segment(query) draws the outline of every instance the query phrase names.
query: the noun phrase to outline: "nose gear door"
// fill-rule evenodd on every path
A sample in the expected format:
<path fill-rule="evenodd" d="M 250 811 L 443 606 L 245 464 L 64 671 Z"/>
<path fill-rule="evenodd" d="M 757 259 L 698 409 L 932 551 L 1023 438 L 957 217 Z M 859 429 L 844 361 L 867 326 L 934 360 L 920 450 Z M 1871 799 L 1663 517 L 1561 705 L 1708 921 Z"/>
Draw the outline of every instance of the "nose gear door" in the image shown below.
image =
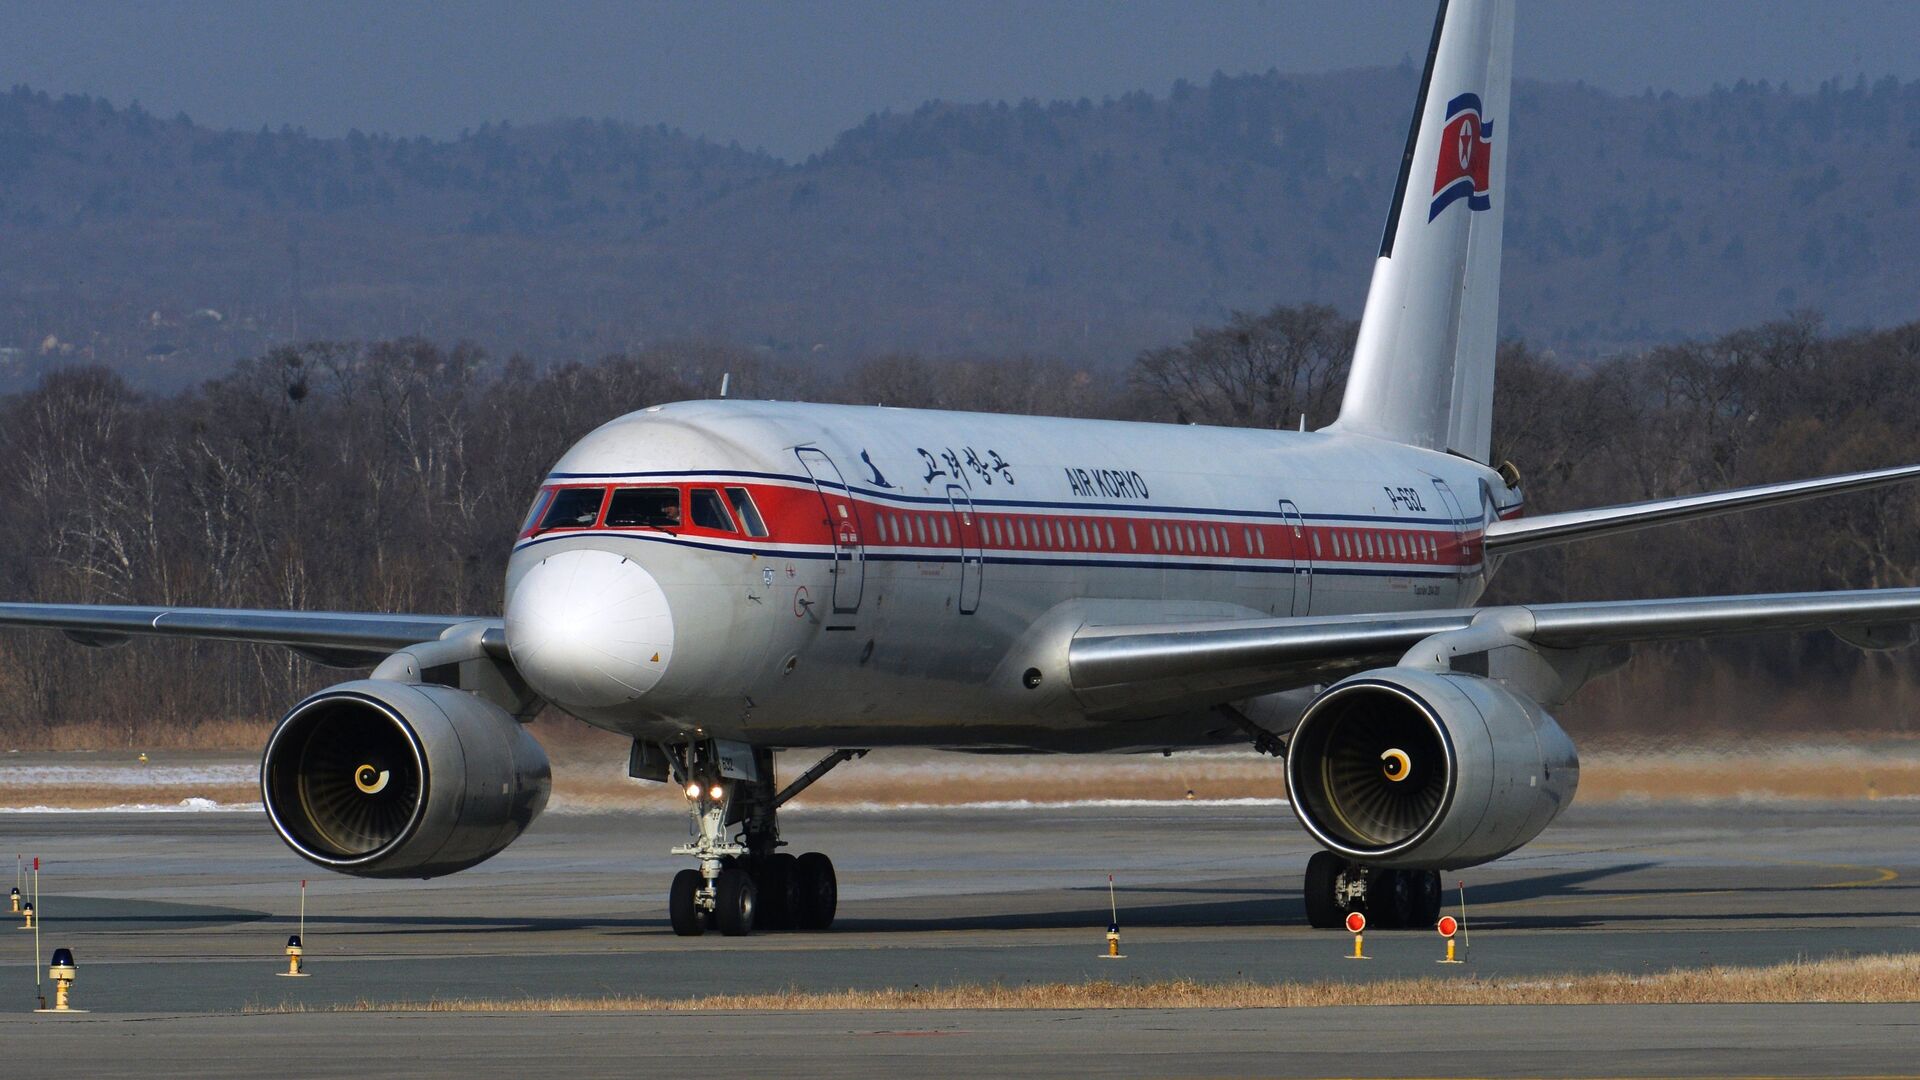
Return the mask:
<path fill-rule="evenodd" d="M 966 489 L 956 485 L 948 485 L 947 493 L 954 516 L 960 559 L 960 574 L 958 610 L 960 614 L 971 614 L 977 610 L 981 595 L 983 564 L 979 532 L 981 527 Z"/>
<path fill-rule="evenodd" d="M 852 613 L 858 610 L 864 587 L 864 529 L 858 508 L 838 468 L 826 453 L 816 448 L 802 447 L 795 450 L 796 455 L 812 480 L 821 500 L 827 528 L 832 538 L 832 610 L 836 613 Z"/>

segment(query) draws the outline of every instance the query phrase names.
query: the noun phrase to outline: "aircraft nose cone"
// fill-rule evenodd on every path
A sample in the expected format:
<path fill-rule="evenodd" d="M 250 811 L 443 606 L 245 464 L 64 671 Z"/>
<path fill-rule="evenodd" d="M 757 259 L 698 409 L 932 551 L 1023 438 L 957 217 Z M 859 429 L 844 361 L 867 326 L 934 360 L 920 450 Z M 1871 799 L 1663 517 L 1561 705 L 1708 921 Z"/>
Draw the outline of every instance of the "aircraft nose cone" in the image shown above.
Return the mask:
<path fill-rule="evenodd" d="M 671 659 L 674 619 L 667 599 L 656 579 L 641 566 L 614 552 L 575 548 L 548 556 L 522 576 L 509 600 L 505 615 L 508 648 L 517 668 L 534 691 L 563 706 L 608 707 L 640 698 L 661 679 Z"/>

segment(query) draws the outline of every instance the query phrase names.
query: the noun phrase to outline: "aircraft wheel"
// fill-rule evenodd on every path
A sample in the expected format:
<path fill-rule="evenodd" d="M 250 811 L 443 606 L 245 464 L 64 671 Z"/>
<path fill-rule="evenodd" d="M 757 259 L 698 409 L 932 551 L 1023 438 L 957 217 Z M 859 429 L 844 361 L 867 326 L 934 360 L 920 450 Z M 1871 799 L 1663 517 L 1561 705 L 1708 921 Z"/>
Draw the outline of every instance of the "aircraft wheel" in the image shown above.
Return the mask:
<path fill-rule="evenodd" d="M 1320 851 L 1311 855 L 1305 871 L 1304 896 L 1306 914 L 1310 926 L 1319 929 L 1331 929 L 1341 927 L 1342 915 L 1335 901 L 1334 890 L 1339 875 L 1346 865 L 1345 860 L 1329 851 Z"/>
<path fill-rule="evenodd" d="M 1385 869 L 1373 870 L 1367 896 L 1367 913 L 1381 929 L 1403 929 L 1413 924 L 1416 914 L 1415 873 Z"/>
<path fill-rule="evenodd" d="M 796 928 L 806 930 L 826 930 L 831 926 L 837 910 L 837 878 L 831 861 L 823 853 L 809 852 L 798 857 L 795 864 L 794 885 L 793 893 L 795 905 L 793 922 Z"/>
<path fill-rule="evenodd" d="M 726 936 L 743 936 L 751 933 L 755 924 L 756 890 L 752 876 L 742 867 L 734 866 L 723 870 L 716 882 L 716 895 L 715 914 L 721 933 Z"/>
<path fill-rule="evenodd" d="M 692 869 L 682 869 L 674 877 L 670 891 L 669 904 L 670 921 L 676 935 L 688 937 L 701 935 L 706 927 L 705 913 L 698 906 L 694 898 L 704 883 L 699 871 Z"/>
<path fill-rule="evenodd" d="M 777 853 L 764 859 L 756 884 L 759 906 L 755 919 L 760 929 L 772 932 L 793 929 L 796 912 L 796 857 L 786 853 Z"/>
<path fill-rule="evenodd" d="M 1440 918 L 1443 898 L 1443 889 L 1439 870 L 1407 872 L 1411 880 L 1411 891 L 1414 895 L 1414 916 L 1410 925 L 1425 928 L 1435 926 Z"/>

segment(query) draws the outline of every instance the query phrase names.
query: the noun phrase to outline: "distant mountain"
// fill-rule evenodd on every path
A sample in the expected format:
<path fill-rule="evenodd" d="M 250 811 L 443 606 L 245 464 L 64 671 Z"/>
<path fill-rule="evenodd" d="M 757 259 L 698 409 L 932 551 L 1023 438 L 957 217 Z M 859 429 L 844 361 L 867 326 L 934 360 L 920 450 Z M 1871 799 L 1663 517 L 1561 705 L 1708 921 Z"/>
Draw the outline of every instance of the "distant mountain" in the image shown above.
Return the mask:
<path fill-rule="evenodd" d="M 928 106 L 870 118 L 798 165 L 666 130 L 594 121 L 483 127 L 448 142 L 363 135 L 318 140 L 298 131 L 220 132 L 96 99 L 15 90 L 0 98 L 0 379 L 16 382 L 50 363 L 103 360 L 148 383 L 177 383 L 289 338 L 427 336 L 557 360 L 693 337 L 826 361 L 885 352 L 1047 354 L 1097 366 L 1176 339 L 1235 310 L 1317 300 L 1358 312 L 1418 77 L 1405 67 L 1310 76 L 1232 76 L 1104 101 Z M 1751 84 L 1697 96 L 1613 96 L 1585 86 L 1521 82 L 1515 89 L 1503 320 L 1510 333 L 1580 356 L 1717 331 L 1812 307 L 1840 326 L 1900 323 L 1920 316 L 1920 84 L 1887 80 L 1799 92 Z"/>

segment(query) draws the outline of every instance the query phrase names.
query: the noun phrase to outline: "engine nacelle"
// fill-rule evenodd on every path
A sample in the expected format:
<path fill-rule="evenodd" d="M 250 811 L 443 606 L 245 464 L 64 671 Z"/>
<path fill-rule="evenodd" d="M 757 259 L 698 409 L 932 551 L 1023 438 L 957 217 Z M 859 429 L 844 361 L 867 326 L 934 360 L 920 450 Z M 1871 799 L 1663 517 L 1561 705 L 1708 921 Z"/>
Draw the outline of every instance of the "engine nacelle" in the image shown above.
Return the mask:
<path fill-rule="evenodd" d="M 1396 667 L 1360 673 L 1332 686 L 1309 706 L 1292 734 L 1286 760 L 1289 800 L 1306 830 L 1332 851 L 1368 864 L 1411 869 L 1454 869 L 1486 862 L 1512 852 L 1538 835 L 1571 802 L 1578 785 L 1578 762 L 1573 743 L 1538 704 L 1489 679 L 1473 675 Z"/>
<path fill-rule="evenodd" d="M 277 832 L 296 853 L 328 869 L 363 877 L 434 877 L 466 869 L 498 853 L 519 836 L 546 805 L 551 789 L 550 766 L 542 748 L 509 713 L 471 693 L 440 685 L 362 679 L 321 690 L 294 707 L 274 730 L 263 755 L 261 783 L 266 810 Z"/>

